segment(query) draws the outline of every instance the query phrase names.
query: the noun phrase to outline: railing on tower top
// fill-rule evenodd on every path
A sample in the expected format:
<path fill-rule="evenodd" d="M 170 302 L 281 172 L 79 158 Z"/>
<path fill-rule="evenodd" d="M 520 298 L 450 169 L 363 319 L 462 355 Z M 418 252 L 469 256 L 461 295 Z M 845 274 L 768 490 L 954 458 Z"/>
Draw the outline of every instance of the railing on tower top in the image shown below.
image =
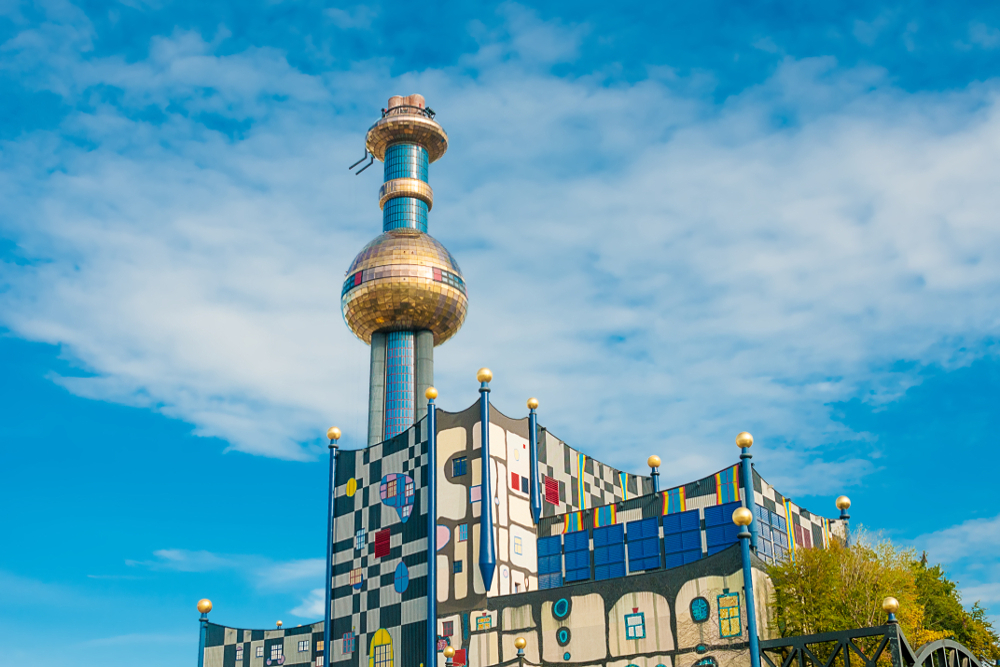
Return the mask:
<path fill-rule="evenodd" d="M 436 114 L 430 107 L 421 107 L 413 105 L 398 105 L 387 109 L 382 109 L 382 117 L 393 115 L 400 115 L 409 114 L 422 115 L 430 119 L 434 119 Z"/>

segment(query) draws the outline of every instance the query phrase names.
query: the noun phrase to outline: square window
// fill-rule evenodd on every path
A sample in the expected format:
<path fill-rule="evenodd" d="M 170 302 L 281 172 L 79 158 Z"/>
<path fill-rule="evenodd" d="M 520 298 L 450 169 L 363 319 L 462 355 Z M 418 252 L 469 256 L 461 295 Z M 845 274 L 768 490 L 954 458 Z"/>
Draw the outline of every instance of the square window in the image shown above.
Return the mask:
<path fill-rule="evenodd" d="M 386 486 L 386 498 L 395 498 L 397 491 L 397 478 L 392 478 L 394 479 L 389 480 Z"/>
<path fill-rule="evenodd" d="M 528 480 L 527 478 L 522 476 L 521 479 L 521 490 L 526 493 L 528 493 L 530 489 L 529 486 Z"/>
<path fill-rule="evenodd" d="M 517 491 L 521 491 L 520 484 L 520 476 L 516 473 L 511 472 L 511 488 Z"/>
<path fill-rule="evenodd" d="M 323 640 L 318 640 L 316 643 L 316 649 L 319 653 L 324 651 L 324 645 L 325 647 Z"/>
<path fill-rule="evenodd" d="M 477 617 L 476 622 L 476 627 L 477 631 L 487 630 L 492 627 L 492 617 L 488 615 Z"/>
<path fill-rule="evenodd" d="M 352 631 L 344 634 L 342 638 L 342 652 L 345 654 L 350 654 L 354 652 L 355 648 L 356 634 Z"/>
<path fill-rule="evenodd" d="M 306 652 L 309 650 L 310 640 L 303 640 L 298 642 L 298 652 Z"/>
<path fill-rule="evenodd" d="M 453 636 L 454 632 L 454 621 L 446 621 L 442 623 L 442 636 L 447 637 Z"/>
<path fill-rule="evenodd" d="M 458 541 L 463 542 L 468 540 L 468 524 L 459 524 L 459 530 Z"/>
<path fill-rule="evenodd" d="M 559 488 L 558 481 L 550 477 L 544 477 L 545 495 L 545 501 L 551 504 L 558 505 L 559 503 Z"/>
<path fill-rule="evenodd" d="M 453 572 L 457 574 L 458 573 L 462 573 L 463 569 L 463 561 L 455 561 L 453 565 Z"/>
<path fill-rule="evenodd" d="M 386 528 L 379 531 L 375 534 L 375 544 L 374 555 L 376 558 L 380 558 L 388 556 L 390 552 L 390 528 Z"/>
<path fill-rule="evenodd" d="M 644 613 L 640 612 L 625 615 L 625 619 L 626 639 L 644 639 L 646 635 L 644 620 Z"/>
<path fill-rule="evenodd" d="M 356 532 L 355 547 L 356 550 L 363 550 L 366 544 L 366 531 L 363 529 L 361 529 Z"/>
<path fill-rule="evenodd" d="M 235 660 L 238 662 L 242 662 L 243 658 L 244 646 L 240 645 L 236 647 L 236 653 Z"/>
<path fill-rule="evenodd" d="M 316 667 L 323 667 L 324 663 L 324 656 L 321 654 L 316 657 L 316 661 L 315 663 Z"/>
<path fill-rule="evenodd" d="M 513 540 L 513 550 L 516 555 L 523 555 L 523 542 L 521 536 L 515 536 Z"/>
<path fill-rule="evenodd" d="M 467 474 L 467 457 L 456 457 L 452 462 L 452 477 L 459 477 Z"/>
<path fill-rule="evenodd" d="M 355 568 L 350 571 L 349 578 L 349 582 L 353 587 L 359 588 L 363 580 L 363 568 Z"/>
<path fill-rule="evenodd" d="M 272 644 L 270 653 L 270 657 L 272 661 L 276 660 L 283 657 L 283 644 Z"/>
<path fill-rule="evenodd" d="M 264 649 L 263 645 L 258 645 L 256 649 L 255 657 L 262 658 L 264 655 Z"/>

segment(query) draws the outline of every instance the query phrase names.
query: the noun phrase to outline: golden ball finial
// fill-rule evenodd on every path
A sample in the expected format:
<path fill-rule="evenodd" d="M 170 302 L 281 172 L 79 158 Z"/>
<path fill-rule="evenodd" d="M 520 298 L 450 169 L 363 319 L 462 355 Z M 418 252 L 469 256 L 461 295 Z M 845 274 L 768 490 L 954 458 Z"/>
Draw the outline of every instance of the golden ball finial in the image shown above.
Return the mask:
<path fill-rule="evenodd" d="M 647 463 L 650 468 L 659 468 L 662 462 L 660 457 L 656 455 L 652 455 L 647 458 Z"/>
<path fill-rule="evenodd" d="M 451 659 L 455 654 L 455 649 L 449 645 L 444 648 L 443 653 L 446 658 Z"/>
<path fill-rule="evenodd" d="M 212 602 L 208 599 L 201 599 L 197 604 L 197 608 L 199 612 L 207 614 L 211 611 L 213 607 Z"/>
<path fill-rule="evenodd" d="M 732 519 L 734 523 L 738 526 L 744 527 L 750 525 L 753 519 L 752 511 L 744 507 L 739 507 L 733 512 Z"/>
<path fill-rule="evenodd" d="M 283 624 L 284 623 L 280 620 L 276 621 L 276 626 L 277 628 L 281 628 Z"/>
<path fill-rule="evenodd" d="M 330 440 L 339 440 L 342 434 L 341 430 L 337 427 L 330 427 L 327 432 L 327 438 Z"/>
<path fill-rule="evenodd" d="M 436 399 L 438 396 L 438 391 L 433 387 L 428 387 L 425 391 L 425 397 L 430 400 L 431 399 Z"/>
<path fill-rule="evenodd" d="M 488 383 L 492 381 L 493 375 L 490 369 L 485 367 L 480 369 L 477 373 L 477 380 L 482 383 Z"/>
<path fill-rule="evenodd" d="M 748 432 L 745 431 L 738 434 L 736 438 L 736 444 L 741 448 L 750 448 L 753 444 L 753 436 Z"/>
<path fill-rule="evenodd" d="M 845 495 L 841 495 L 836 499 L 835 503 L 837 508 L 841 510 L 848 510 L 851 506 L 851 502 L 850 498 Z"/>
<path fill-rule="evenodd" d="M 537 398 L 532 397 L 528 399 L 527 404 L 528 409 L 537 409 L 539 406 L 539 402 Z"/>
<path fill-rule="evenodd" d="M 520 650 L 525 648 L 527 643 L 523 637 L 517 637 L 514 642 L 514 647 Z"/>
<path fill-rule="evenodd" d="M 897 599 L 891 596 L 885 598 L 882 603 L 882 610 L 889 614 L 894 614 L 898 611 L 899 607 L 899 603 Z"/>

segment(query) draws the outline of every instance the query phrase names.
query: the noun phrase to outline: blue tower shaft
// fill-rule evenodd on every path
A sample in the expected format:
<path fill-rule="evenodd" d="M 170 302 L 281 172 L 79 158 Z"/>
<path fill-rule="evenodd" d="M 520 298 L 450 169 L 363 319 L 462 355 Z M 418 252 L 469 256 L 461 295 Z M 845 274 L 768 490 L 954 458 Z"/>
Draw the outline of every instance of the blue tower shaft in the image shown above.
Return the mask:
<path fill-rule="evenodd" d="M 423 147 L 415 144 L 399 143 L 390 146 L 386 149 L 384 171 L 384 182 L 399 178 L 413 178 L 428 183 L 428 153 Z M 383 209 L 383 231 L 401 228 L 411 228 L 427 233 L 428 206 L 424 201 L 411 197 L 397 197 L 386 202 Z"/>

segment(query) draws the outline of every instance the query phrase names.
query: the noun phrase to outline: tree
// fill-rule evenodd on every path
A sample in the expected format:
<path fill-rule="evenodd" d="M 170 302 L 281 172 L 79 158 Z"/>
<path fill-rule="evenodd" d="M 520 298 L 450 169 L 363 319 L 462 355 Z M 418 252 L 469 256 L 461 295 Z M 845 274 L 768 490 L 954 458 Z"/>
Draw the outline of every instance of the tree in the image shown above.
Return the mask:
<path fill-rule="evenodd" d="M 794 558 L 768 569 L 774 588 L 774 602 L 771 606 L 773 628 L 783 637 L 882 625 L 886 621 L 881 605 L 884 598 L 890 596 L 897 598 L 901 604 L 897 617 L 902 628 L 914 648 L 939 638 L 951 637 L 967 646 L 975 655 L 991 660 L 1000 659 L 1000 639 L 977 602 L 969 611 L 963 607 L 956 583 L 949 580 L 939 564 L 928 568 L 926 555 L 918 559 L 914 551 L 897 549 L 887 540 L 858 531 L 853 546 L 847 547 L 835 540 L 828 549 L 799 549 Z"/>

